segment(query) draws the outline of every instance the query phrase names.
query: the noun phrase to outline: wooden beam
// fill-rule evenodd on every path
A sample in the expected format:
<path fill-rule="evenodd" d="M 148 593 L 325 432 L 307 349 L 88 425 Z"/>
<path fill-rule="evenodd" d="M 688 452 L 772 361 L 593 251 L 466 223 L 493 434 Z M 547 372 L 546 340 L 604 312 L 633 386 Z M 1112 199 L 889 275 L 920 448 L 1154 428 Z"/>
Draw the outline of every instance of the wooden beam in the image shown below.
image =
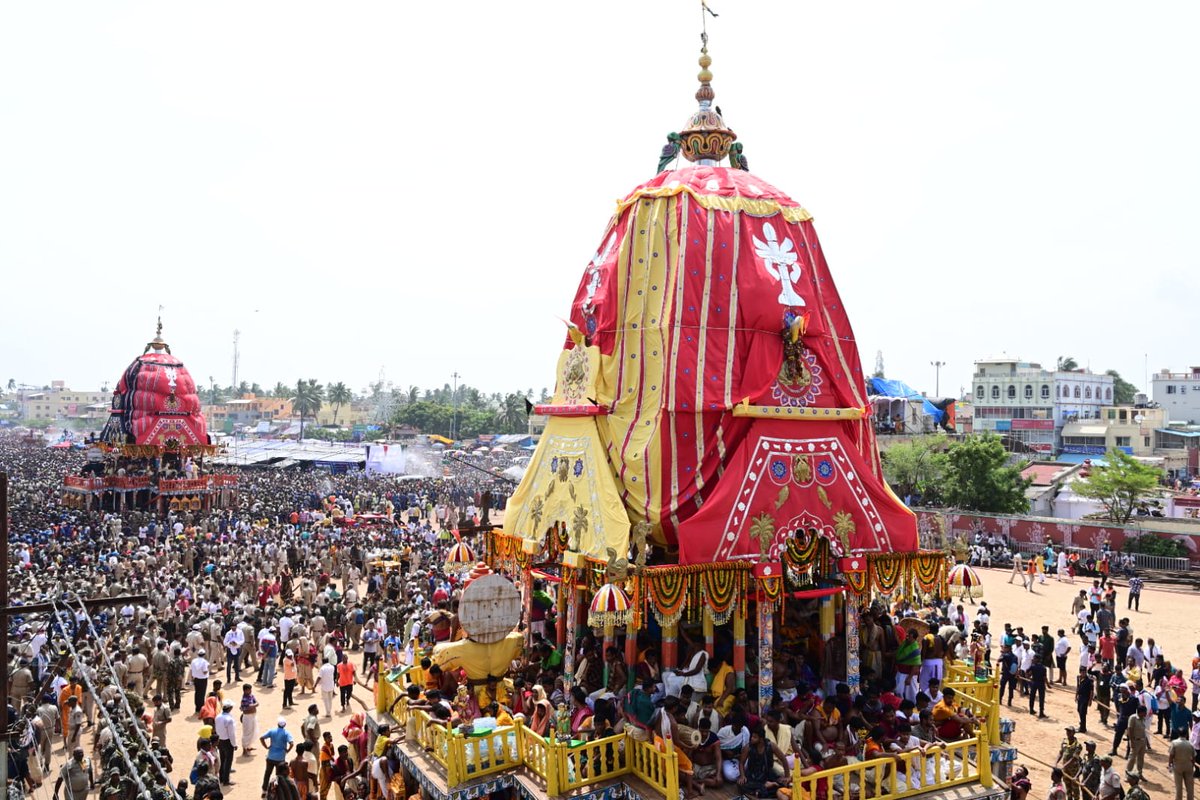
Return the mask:
<path fill-rule="evenodd" d="M 12 606 L 0 609 L 0 615 L 5 617 L 23 614 L 37 613 L 54 610 L 55 605 L 64 608 L 74 610 L 78 603 L 77 599 L 70 601 L 61 601 L 56 604 L 46 603 L 40 603 L 17 606 Z M 141 594 L 135 595 L 124 595 L 108 598 L 97 598 L 85 599 L 83 603 L 86 610 L 108 606 L 147 601 L 149 595 Z"/>

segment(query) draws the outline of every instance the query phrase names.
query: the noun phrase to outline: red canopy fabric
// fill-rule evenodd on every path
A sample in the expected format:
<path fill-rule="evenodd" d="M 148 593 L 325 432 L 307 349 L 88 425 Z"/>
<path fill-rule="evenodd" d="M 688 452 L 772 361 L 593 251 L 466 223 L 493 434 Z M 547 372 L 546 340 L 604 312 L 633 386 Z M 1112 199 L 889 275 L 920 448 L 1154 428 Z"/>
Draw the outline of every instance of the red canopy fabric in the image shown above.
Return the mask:
<path fill-rule="evenodd" d="M 648 519 L 667 543 L 678 543 L 681 564 L 754 556 L 760 550 L 756 534 L 769 522 L 778 532 L 772 554 L 796 527 L 819 530 L 834 543 L 835 553 L 917 550 L 916 519 L 885 486 L 870 418 L 860 419 L 867 402 L 861 365 L 852 330 L 809 215 L 782 192 L 749 172 L 701 165 L 660 174 L 622 201 L 583 277 L 572 306 L 571 320 L 601 352 L 597 402 L 612 411 L 595 419 L 616 485 L 632 521 Z M 779 420 L 735 416 L 735 408 L 743 402 L 779 411 Z"/>

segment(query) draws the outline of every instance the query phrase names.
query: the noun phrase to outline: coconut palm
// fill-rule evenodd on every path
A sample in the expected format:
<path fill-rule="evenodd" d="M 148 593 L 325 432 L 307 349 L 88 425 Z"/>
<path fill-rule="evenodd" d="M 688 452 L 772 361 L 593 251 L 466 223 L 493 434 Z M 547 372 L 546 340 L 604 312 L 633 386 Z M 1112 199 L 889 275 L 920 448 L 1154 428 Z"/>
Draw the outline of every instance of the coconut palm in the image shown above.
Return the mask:
<path fill-rule="evenodd" d="M 526 397 L 518 393 L 511 393 L 503 397 L 500 406 L 500 422 L 506 433 L 520 433 L 527 429 Z"/>
<path fill-rule="evenodd" d="M 336 426 L 338 413 L 342 406 L 351 402 L 353 398 L 351 391 L 348 389 L 344 382 L 339 382 L 329 386 L 327 394 L 328 401 L 333 407 L 333 422 Z"/>
<path fill-rule="evenodd" d="M 290 398 L 292 395 L 292 391 L 290 387 L 278 381 L 275 386 L 271 391 L 271 395 L 276 398 Z"/>
<path fill-rule="evenodd" d="M 293 409 L 300 415 L 300 433 L 299 438 L 303 440 L 305 417 L 315 417 L 322 407 L 324 396 L 324 387 L 314 379 L 305 380 L 299 378 L 295 388 L 289 392 L 293 405 Z"/>

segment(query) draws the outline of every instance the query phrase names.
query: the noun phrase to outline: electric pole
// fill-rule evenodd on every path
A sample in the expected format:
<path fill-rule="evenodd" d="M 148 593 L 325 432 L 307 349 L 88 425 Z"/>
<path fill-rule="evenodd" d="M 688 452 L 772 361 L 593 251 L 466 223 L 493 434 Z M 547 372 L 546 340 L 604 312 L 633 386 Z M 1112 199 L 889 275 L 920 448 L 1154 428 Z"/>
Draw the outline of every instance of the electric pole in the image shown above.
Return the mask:
<path fill-rule="evenodd" d="M 239 347 L 240 331 L 236 328 L 233 333 L 233 348 L 232 371 L 232 382 L 231 387 L 235 398 L 241 398 L 237 388 L 238 384 L 239 360 L 240 360 Z"/>
<path fill-rule="evenodd" d="M 940 398 L 940 368 L 946 365 L 946 362 L 936 360 L 929 363 L 935 367 L 935 398 Z"/>
<path fill-rule="evenodd" d="M 450 439 L 456 440 L 458 403 L 457 384 L 457 380 L 461 377 L 459 373 L 455 372 L 452 374 L 453 384 L 452 396 L 453 408 L 453 414 Z"/>

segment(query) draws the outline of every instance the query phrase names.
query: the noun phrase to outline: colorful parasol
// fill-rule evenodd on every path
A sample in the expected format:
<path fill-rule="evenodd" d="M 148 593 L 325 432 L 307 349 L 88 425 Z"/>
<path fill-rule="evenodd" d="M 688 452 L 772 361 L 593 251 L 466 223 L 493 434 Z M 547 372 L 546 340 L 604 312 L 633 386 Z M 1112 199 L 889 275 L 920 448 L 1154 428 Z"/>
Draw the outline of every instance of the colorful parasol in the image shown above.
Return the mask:
<path fill-rule="evenodd" d="M 974 568 L 964 563 L 955 565 L 950 571 L 948 577 L 948 583 L 952 590 L 959 589 L 963 595 L 974 597 L 982 596 L 981 580 Z"/>
<path fill-rule="evenodd" d="M 605 584 L 594 594 L 589 610 L 588 625 L 595 628 L 604 628 L 610 626 L 624 626 L 630 623 L 633 612 L 632 605 L 628 596 L 621 587 L 611 584 Z"/>
<path fill-rule="evenodd" d="M 467 544 L 459 542 L 452 546 L 448 551 L 445 563 L 445 567 L 448 572 L 458 572 L 473 567 L 476 563 L 476 556 Z"/>

